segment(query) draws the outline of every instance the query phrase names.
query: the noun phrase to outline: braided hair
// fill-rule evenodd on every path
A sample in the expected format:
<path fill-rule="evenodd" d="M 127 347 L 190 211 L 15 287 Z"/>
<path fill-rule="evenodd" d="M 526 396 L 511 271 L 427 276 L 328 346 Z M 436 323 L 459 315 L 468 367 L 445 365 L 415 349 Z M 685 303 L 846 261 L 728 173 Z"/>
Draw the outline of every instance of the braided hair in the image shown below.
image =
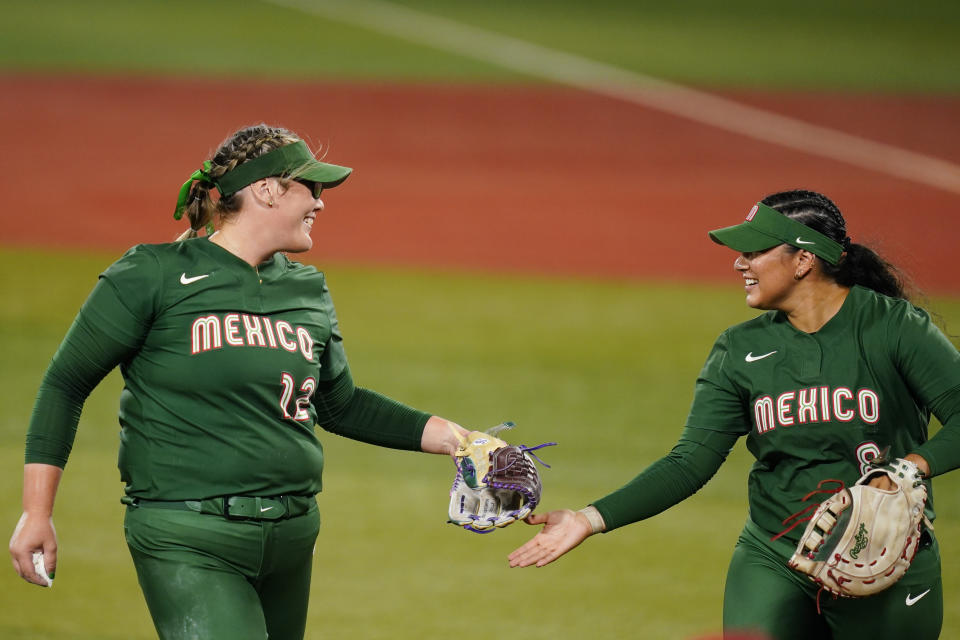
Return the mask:
<path fill-rule="evenodd" d="M 762 203 L 834 240 L 843 246 L 845 252 L 836 266 L 818 258 L 824 274 L 839 284 L 848 287 L 860 285 L 891 297 L 907 299 L 904 273 L 866 246 L 852 242 L 847 234 L 846 223 L 838 207 L 825 195 L 813 191 L 801 190 L 789 190 L 769 195 L 763 199 Z M 787 244 L 788 250 L 795 252 L 800 249 Z"/>
<path fill-rule="evenodd" d="M 244 162 L 261 156 L 280 147 L 299 142 L 300 138 L 287 129 L 259 124 L 240 129 L 225 140 L 220 146 L 211 159 L 209 173 L 213 179 L 217 179 Z M 186 207 L 183 211 L 190 222 L 190 228 L 180 236 L 178 240 L 196 237 L 199 231 L 213 221 L 215 215 L 224 216 L 239 210 L 242 204 L 242 197 L 237 193 L 221 197 L 215 203 L 210 196 L 211 184 L 201 181 L 195 181 L 190 188 Z"/>

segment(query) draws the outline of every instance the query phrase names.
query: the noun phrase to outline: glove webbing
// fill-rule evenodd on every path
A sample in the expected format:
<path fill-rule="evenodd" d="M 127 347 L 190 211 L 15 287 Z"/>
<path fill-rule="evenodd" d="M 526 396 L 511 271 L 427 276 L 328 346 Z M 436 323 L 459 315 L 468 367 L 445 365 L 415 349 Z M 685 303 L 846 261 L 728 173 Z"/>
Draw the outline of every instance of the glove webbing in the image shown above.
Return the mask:
<path fill-rule="evenodd" d="M 526 453 L 527 453 L 549 446 L 554 446 L 559 443 L 553 442 L 540 444 L 534 447 L 528 447 L 525 445 L 520 445 L 521 450 Z M 539 463 L 546 468 L 551 468 L 550 465 L 546 464 L 535 455 L 531 453 L 531 457 Z"/>
<path fill-rule="evenodd" d="M 518 453 L 506 466 L 495 469 L 491 468 L 483 482 L 494 488 L 517 491 L 524 495 L 532 510 L 539 502 L 539 496 L 522 484 L 496 481 L 489 477 L 495 473 L 499 476 L 519 463 L 524 460 L 526 454 L 546 468 L 551 468 L 537 456 L 530 452 L 549 446 L 553 446 L 558 443 L 546 443 L 529 448 L 525 445 L 518 445 Z M 535 479 L 535 471 L 525 464 L 521 474 L 528 481 Z M 490 456 L 496 456 L 495 452 Z"/>

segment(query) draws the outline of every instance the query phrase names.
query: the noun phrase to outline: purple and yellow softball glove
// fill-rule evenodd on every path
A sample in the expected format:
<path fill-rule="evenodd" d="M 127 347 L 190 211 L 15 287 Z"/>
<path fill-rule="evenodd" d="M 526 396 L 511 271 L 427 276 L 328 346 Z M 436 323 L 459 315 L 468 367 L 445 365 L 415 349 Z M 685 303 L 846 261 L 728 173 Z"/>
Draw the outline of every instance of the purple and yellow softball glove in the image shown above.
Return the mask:
<path fill-rule="evenodd" d="M 557 443 L 548 443 L 533 447 L 510 445 L 494 435 L 515 425 L 511 422 L 506 422 L 485 432 L 472 431 L 465 438 L 457 434 L 460 445 L 455 454 L 457 473 L 451 489 L 448 513 L 449 522 L 476 533 L 488 533 L 529 516 L 540 500 L 543 485 L 533 459 L 549 467 L 529 452 Z"/>

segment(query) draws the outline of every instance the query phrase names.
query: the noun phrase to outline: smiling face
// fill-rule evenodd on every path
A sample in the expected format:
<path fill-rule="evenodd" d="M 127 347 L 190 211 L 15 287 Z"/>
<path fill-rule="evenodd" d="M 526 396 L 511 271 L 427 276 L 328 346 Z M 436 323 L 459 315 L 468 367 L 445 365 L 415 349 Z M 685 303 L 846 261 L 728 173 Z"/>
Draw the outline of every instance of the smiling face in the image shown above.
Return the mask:
<path fill-rule="evenodd" d="M 794 291 L 797 283 L 795 279 L 800 263 L 800 252 L 791 252 L 787 245 L 782 244 L 766 250 L 741 253 L 735 261 L 734 267 L 743 278 L 747 305 L 753 308 L 765 310 L 788 310 L 790 296 Z"/>
<path fill-rule="evenodd" d="M 313 243 L 311 232 L 317 216 L 324 209 L 324 202 L 318 197 L 314 197 L 315 192 L 319 194 L 319 189 L 314 189 L 312 184 L 306 184 L 302 181 L 290 180 L 285 189 L 280 185 L 278 189 L 279 194 L 273 207 L 271 227 L 278 250 L 297 253 L 309 250 Z"/>

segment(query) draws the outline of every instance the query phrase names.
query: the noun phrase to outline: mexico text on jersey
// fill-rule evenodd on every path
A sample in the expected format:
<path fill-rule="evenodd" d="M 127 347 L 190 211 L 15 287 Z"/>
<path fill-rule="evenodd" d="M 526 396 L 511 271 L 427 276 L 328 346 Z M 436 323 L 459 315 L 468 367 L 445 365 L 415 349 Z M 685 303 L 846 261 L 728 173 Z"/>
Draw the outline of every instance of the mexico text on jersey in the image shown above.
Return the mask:
<path fill-rule="evenodd" d="M 283 349 L 291 353 L 299 352 L 308 361 L 312 361 L 314 341 L 306 327 L 292 325 L 284 320 L 273 321 L 268 317 L 250 314 L 230 313 L 223 315 L 211 314 L 196 318 L 191 324 L 190 342 L 192 355 L 225 347 L 257 347 L 275 349 Z"/>
<path fill-rule="evenodd" d="M 856 419 L 867 424 L 876 424 L 879 419 L 879 396 L 875 391 L 865 388 L 856 391 L 843 387 L 817 386 L 804 389 L 786 391 L 774 397 L 767 395 L 756 398 L 753 403 L 754 418 L 756 433 L 761 435 L 780 427 L 835 421 L 842 422 L 850 422 Z"/>

